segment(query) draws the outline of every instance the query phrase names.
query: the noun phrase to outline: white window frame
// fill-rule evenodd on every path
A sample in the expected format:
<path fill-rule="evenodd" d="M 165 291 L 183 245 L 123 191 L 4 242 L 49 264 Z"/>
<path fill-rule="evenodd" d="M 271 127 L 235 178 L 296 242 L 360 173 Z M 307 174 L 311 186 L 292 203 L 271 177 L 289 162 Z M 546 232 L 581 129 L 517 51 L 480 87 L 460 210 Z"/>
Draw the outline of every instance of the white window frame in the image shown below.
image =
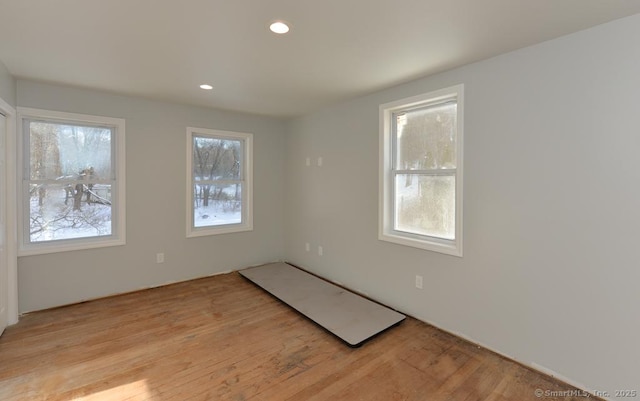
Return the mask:
<path fill-rule="evenodd" d="M 241 232 L 253 230 L 253 134 L 192 127 L 187 127 L 186 145 L 187 168 L 186 185 L 186 237 L 197 237 Z M 194 220 L 194 205 L 193 186 L 194 182 L 193 169 L 193 140 L 194 136 L 220 139 L 239 140 L 243 142 L 242 165 L 241 170 L 242 174 L 241 179 L 243 183 L 242 194 L 242 210 L 240 223 L 201 227 L 195 227 Z"/>
<path fill-rule="evenodd" d="M 379 112 L 380 133 L 379 138 L 379 239 L 385 241 L 461 257 L 463 256 L 463 131 L 464 85 L 458 85 L 380 105 Z M 395 140 L 393 115 L 404 110 L 437 105 L 452 101 L 457 101 L 456 163 L 455 174 L 456 185 L 455 190 L 455 238 L 452 240 L 398 231 L 394 229 L 395 207 L 395 175 L 394 156 Z"/>
<path fill-rule="evenodd" d="M 18 238 L 19 242 L 18 255 L 23 256 L 125 245 L 126 243 L 126 217 L 125 192 L 126 184 L 125 159 L 125 119 L 21 107 L 18 107 L 18 130 L 19 134 L 18 147 L 18 173 L 19 191 L 18 214 L 20 218 L 18 224 Z M 83 124 L 109 127 L 114 129 L 114 148 L 115 154 L 112 158 L 115 165 L 115 179 L 112 185 L 112 233 L 108 236 L 102 236 L 55 240 L 42 242 L 31 243 L 28 238 L 29 228 L 29 203 L 28 190 L 29 181 L 27 164 L 29 159 L 29 150 L 25 148 L 25 135 L 29 135 L 29 132 L 24 132 L 24 120 L 40 120 L 53 123 Z"/>

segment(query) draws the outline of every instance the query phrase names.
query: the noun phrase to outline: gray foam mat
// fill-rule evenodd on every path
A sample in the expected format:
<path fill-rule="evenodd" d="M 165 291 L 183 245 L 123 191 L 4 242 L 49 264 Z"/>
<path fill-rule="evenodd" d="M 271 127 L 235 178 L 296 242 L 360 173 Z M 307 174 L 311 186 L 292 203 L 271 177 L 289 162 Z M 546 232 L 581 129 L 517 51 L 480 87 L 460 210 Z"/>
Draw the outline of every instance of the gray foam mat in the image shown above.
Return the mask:
<path fill-rule="evenodd" d="M 293 266 L 285 263 L 272 263 L 238 271 L 241 275 L 249 280 L 352 346 L 358 346 L 368 339 L 404 320 L 406 316 L 386 307 L 331 283 Z"/>

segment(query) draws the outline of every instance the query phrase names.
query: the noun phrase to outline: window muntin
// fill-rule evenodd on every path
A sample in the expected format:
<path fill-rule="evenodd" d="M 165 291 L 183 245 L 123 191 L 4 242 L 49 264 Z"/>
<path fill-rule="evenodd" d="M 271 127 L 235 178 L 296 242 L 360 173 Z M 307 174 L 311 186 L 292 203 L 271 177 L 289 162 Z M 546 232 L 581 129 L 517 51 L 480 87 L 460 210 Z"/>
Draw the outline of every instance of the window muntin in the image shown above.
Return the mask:
<path fill-rule="evenodd" d="M 461 85 L 449 89 L 381 105 L 381 159 L 380 228 L 379 239 L 460 256 L 462 252 L 462 95 L 463 89 Z"/>
<path fill-rule="evenodd" d="M 26 255 L 124 244 L 124 120 L 103 117 L 21 108 L 22 160 L 22 198 L 20 209 L 22 216 L 20 253 Z"/>
<path fill-rule="evenodd" d="M 188 206 L 188 218 L 187 236 L 198 236 L 252 230 L 251 194 L 251 159 L 252 135 L 248 134 L 195 128 L 188 128 L 188 167 L 189 171 Z"/>

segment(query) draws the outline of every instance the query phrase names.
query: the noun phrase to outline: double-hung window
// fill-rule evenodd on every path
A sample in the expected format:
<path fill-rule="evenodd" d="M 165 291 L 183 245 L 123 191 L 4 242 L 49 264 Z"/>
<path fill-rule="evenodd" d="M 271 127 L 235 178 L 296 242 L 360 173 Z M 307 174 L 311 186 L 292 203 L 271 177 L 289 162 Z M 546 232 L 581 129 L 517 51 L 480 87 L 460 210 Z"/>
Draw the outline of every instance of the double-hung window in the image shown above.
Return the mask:
<path fill-rule="evenodd" d="M 453 255 L 462 256 L 462 153 L 463 85 L 380 105 L 380 194 L 379 239 L 387 241 Z"/>
<path fill-rule="evenodd" d="M 19 108 L 21 127 L 21 200 L 19 207 L 21 216 L 20 231 L 20 252 L 24 255 L 120 245 L 125 244 L 125 168 L 124 159 L 125 123 L 124 119 L 93 116 L 25 108 Z"/>
<path fill-rule="evenodd" d="M 252 195 L 252 134 L 188 127 L 187 132 L 187 236 L 191 237 L 253 230 Z"/>

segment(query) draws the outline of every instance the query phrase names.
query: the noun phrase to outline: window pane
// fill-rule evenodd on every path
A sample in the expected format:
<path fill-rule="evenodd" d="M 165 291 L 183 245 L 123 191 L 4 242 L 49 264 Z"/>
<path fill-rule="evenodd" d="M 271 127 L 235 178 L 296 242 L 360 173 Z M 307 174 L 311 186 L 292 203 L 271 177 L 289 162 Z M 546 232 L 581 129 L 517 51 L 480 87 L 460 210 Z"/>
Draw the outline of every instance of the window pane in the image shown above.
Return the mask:
<path fill-rule="evenodd" d="M 443 104 L 394 114 L 396 138 L 397 142 L 395 159 L 396 169 L 404 170 L 454 168 L 456 167 L 456 127 L 457 103 L 450 102 Z"/>
<path fill-rule="evenodd" d="M 193 185 L 194 193 L 193 197 L 194 201 L 194 227 L 201 227 L 234 224 L 238 224 L 242 222 L 242 183 L 238 183 L 226 185 Z"/>
<path fill-rule="evenodd" d="M 193 177 L 195 181 L 206 180 L 237 180 L 241 179 L 241 163 L 242 141 L 238 140 L 223 139 L 208 137 L 202 137 L 194 136 L 193 141 Z"/>
<path fill-rule="evenodd" d="M 395 230 L 416 234 L 447 239 L 455 240 L 455 176 L 433 176 L 412 174 L 404 175 L 398 174 L 395 181 Z"/>
<path fill-rule="evenodd" d="M 86 237 L 107 236 L 112 235 L 111 185 L 95 184 L 84 184 L 79 181 L 72 184 L 29 184 L 29 238 L 31 242 L 38 242 Z"/>
<path fill-rule="evenodd" d="M 90 174 L 92 179 L 98 179 L 109 180 L 115 177 L 112 168 L 112 132 L 111 128 L 68 125 L 46 122 L 29 121 L 30 180 L 57 179 L 74 179 L 83 178 Z"/>

